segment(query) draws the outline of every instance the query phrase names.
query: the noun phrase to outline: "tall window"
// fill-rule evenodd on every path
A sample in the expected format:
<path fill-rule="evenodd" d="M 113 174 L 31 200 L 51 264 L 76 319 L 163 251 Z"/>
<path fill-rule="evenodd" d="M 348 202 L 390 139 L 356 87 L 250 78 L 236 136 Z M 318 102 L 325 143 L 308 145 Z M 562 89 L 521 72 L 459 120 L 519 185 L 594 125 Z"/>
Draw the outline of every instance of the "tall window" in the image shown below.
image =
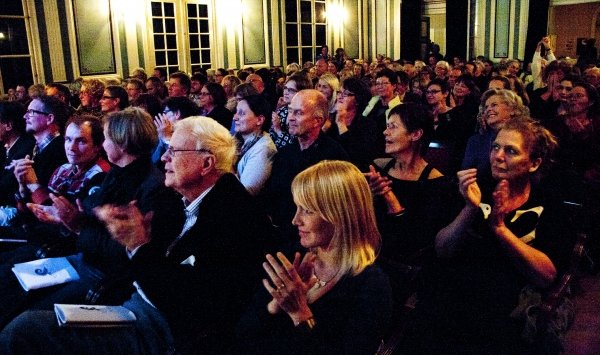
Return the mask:
<path fill-rule="evenodd" d="M 151 10 L 154 38 L 155 60 L 156 66 L 166 68 L 169 75 L 179 70 L 178 47 L 176 29 L 175 4 L 171 2 L 152 1 L 151 6 Z"/>
<path fill-rule="evenodd" d="M 191 73 L 195 72 L 200 68 L 205 68 L 207 69 L 211 67 L 210 42 L 209 20 L 207 4 L 203 4 L 187 3 L 187 16 L 189 39 L 189 46 Z"/>
<path fill-rule="evenodd" d="M 31 62 L 31 57 L 29 50 L 26 26 L 26 18 L 21 1 L 3 1 L 0 10 L 0 84 L 3 93 L 7 92 L 9 88 L 14 88 L 19 84 L 27 87 L 33 83 L 33 78 Z"/>
<path fill-rule="evenodd" d="M 285 28 L 286 47 L 287 63 L 297 62 L 301 64 L 307 61 L 314 61 L 318 48 L 326 43 L 326 38 L 327 28 L 325 12 L 326 8 L 325 1 L 317 0 L 285 0 L 285 19 L 286 23 Z"/>

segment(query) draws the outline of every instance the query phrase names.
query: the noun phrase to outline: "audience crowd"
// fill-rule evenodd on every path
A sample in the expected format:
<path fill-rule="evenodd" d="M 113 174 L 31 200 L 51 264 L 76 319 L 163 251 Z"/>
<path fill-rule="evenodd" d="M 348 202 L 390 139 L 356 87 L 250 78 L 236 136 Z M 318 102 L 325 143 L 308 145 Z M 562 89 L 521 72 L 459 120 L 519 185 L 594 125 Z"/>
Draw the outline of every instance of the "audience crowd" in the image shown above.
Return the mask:
<path fill-rule="evenodd" d="M 378 55 L 374 61 L 349 58 L 341 47 L 332 56 L 324 45 L 312 62 L 290 64 L 285 68 L 198 71 L 192 75 L 155 68 L 150 76 L 140 67 L 126 80 L 79 79 L 72 84 L 18 85 L 0 107 L 0 239 L 14 241 L 0 244 L 0 354 L 70 353 L 176 354 L 187 353 L 373 354 L 399 328 L 404 336 L 395 351 L 402 354 L 537 353 L 524 333 L 526 319 L 515 311 L 526 290 L 543 294 L 566 273 L 578 230 L 594 236 L 588 245 L 591 259 L 599 260 L 598 222 L 590 220 L 574 225 L 567 205 L 581 206 L 590 216 L 600 208 L 600 67 L 555 57 L 547 37 L 539 41 L 529 71 L 515 58 L 495 63 L 487 59 L 445 58 L 435 49 L 423 60 L 397 60 Z M 58 327 L 53 309 L 56 303 L 122 305 L 136 315 L 134 326 L 98 328 Z M 65 257 L 79 275 L 79 280 L 25 292 L 12 272 L 14 264 L 49 257 Z"/>

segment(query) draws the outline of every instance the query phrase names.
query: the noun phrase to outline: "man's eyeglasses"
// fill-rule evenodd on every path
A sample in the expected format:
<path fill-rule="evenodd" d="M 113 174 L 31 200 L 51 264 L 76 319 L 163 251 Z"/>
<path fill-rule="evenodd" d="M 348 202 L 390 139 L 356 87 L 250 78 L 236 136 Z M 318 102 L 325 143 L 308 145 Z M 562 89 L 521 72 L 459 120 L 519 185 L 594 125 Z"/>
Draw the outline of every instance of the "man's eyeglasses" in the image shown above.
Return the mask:
<path fill-rule="evenodd" d="M 354 97 L 355 95 L 355 94 L 349 91 L 343 90 L 345 91 L 340 91 L 338 97 L 344 98 L 349 97 Z"/>
<path fill-rule="evenodd" d="M 51 114 L 43 111 L 42 111 L 31 109 L 29 109 L 26 111 L 26 115 L 29 116 L 33 115 L 34 114 L 43 115 L 47 115 Z"/>
<path fill-rule="evenodd" d="M 166 151 L 165 154 L 170 158 L 174 157 L 176 153 L 181 152 L 202 152 L 212 154 L 212 153 L 210 150 L 206 149 L 174 149 L 173 147 L 169 147 Z"/>
<path fill-rule="evenodd" d="M 284 92 L 286 91 L 290 93 L 297 93 L 298 91 L 297 89 L 286 87 L 283 88 Z"/>

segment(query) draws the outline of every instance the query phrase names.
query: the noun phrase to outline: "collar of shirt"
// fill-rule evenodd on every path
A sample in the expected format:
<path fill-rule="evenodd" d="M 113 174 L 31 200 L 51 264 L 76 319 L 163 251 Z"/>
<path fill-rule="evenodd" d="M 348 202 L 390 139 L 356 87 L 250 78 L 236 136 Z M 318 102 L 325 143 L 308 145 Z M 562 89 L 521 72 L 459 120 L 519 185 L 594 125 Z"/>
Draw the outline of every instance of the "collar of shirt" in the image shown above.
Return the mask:
<path fill-rule="evenodd" d="M 51 143 L 52 140 L 60 135 L 61 134 L 57 132 L 53 134 L 49 134 L 41 140 L 42 141 L 36 144 L 38 153 L 40 152 Z"/>
<path fill-rule="evenodd" d="M 191 202 L 187 201 L 188 200 L 184 197 L 182 198 L 185 208 L 186 218 L 197 215 L 199 208 L 200 205 L 204 197 L 211 191 L 214 186 L 215 185 L 211 186 L 200 194 L 196 199 Z"/>

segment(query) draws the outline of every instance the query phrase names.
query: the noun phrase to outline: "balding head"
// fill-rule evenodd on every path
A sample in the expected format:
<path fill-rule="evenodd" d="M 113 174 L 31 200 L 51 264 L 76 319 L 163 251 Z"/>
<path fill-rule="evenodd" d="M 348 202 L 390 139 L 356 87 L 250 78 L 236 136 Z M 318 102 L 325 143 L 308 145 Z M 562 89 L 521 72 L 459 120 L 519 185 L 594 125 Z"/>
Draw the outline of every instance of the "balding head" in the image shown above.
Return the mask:
<path fill-rule="evenodd" d="M 313 89 L 299 91 L 293 98 L 289 106 L 288 116 L 289 132 L 298 138 L 301 148 L 304 149 L 311 145 L 318 137 L 322 126 L 328 117 L 328 103 L 326 97 L 318 91 Z"/>

